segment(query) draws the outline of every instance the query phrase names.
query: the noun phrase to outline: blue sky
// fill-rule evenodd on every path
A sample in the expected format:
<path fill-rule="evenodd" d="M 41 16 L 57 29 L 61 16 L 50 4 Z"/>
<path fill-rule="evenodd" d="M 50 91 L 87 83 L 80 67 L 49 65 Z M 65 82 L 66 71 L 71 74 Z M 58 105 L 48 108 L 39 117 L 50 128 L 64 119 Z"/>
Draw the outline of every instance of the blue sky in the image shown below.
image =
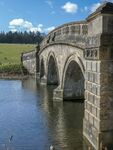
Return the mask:
<path fill-rule="evenodd" d="M 48 32 L 58 26 L 67 22 L 69 22 L 83 20 L 100 5 L 103 1 L 104 0 L 0 0 L 0 31 L 4 31 L 6 32 L 11 30 L 12 31 L 22 31 L 26 30 L 27 31 L 33 31 Z M 113 0 L 108 0 L 112 2 L 113 2 Z"/>

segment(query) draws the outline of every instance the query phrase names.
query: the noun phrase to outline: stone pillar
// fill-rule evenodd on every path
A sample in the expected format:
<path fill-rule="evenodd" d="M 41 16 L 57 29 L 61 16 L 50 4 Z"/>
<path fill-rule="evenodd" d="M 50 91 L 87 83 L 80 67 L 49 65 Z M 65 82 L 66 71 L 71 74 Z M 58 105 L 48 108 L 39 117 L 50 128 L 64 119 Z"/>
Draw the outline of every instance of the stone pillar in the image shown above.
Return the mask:
<path fill-rule="evenodd" d="M 63 88 L 62 90 L 60 86 L 59 86 L 54 90 L 53 95 L 53 100 L 55 101 L 59 101 L 59 102 L 63 101 Z"/>
<path fill-rule="evenodd" d="M 37 45 L 35 50 L 36 52 L 36 75 L 35 75 L 38 80 L 40 77 L 39 64 L 39 53 L 40 47 L 41 46 Z"/>
<path fill-rule="evenodd" d="M 88 17 L 88 34 L 85 52 L 86 65 L 85 80 L 85 110 L 83 128 L 83 132 L 84 136 L 91 144 L 96 150 L 100 150 L 105 147 L 111 150 L 113 149 L 113 4 L 111 3 L 105 3 L 94 13 Z"/>
<path fill-rule="evenodd" d="M 45 75 L 40 79 L 40 83 L 46 85 L 47 85 L 47 77 Z"/>

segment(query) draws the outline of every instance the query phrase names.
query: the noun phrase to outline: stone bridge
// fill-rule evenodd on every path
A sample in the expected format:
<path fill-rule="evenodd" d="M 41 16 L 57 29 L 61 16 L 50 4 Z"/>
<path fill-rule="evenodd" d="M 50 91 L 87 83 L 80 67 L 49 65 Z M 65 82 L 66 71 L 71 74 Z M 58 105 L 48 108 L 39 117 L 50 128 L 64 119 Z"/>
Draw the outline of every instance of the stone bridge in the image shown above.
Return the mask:
<path fill-rule="evenodd" d="M 53 99 L 55 100 L 70 99 L 83 99 L 84 97 L 84 85 L 85 65 L 85 60 L 83 55 L 84 51 L 86 37 L 87 31 L 87 25 L 85 21 L 84 22 L 72 23 L 64 25 L 56 29 L 49 34 L 44 40 L 41 45 L 41 49 L 39 53 L 40 59 L 40 73 L 41 83 L 45 83 L 49 85 L 58 85 L 57 89 L 55 89 Z"/>
<path fill-rule="evenodd" d="M 77 100 L 85 99 L 85 103 L 83 125 L 83 134 L 85 138 L 92 145 L 94 149 L 98 150 L 102 150 L 102 147 L 106 147 L 110 150 L 113 150 L 113 3 L 108 2 L 99 7 L 99 8 L 84 21 L 68 23 L 61 26 L 57 28 L 48 34 L 46 38 L 42 41 L 41 45 L 32 53 L 24 54 L 22 57 L 24 66 L 30 70 L 34 73 L 38 74 L 40 79 L 41 84 L 53 85 L 57 85 L 57 87 L 54 91 L 53 96 L 53 100 L 61 102 L 64 100 L 68 100 L 72 99 L 76 101 Z M 26 58 L 26 55 L 33 56 Z"/>

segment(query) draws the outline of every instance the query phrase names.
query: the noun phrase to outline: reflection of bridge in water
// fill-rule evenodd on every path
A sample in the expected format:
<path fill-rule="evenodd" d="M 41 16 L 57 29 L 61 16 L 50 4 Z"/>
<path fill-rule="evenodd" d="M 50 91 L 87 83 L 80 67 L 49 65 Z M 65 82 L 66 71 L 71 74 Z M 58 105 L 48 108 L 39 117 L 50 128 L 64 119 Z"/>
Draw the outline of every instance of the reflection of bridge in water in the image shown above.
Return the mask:
<path fill-rule="evenodd" d="M 41 45 L 37 49 L 37 51 L 33 51 L 22 55 L 24 66 L 32 73 L 36 73 L 40 75 L 40 79 L 41 83 L 49 85 L 57 85 L 57 87 L 54 91 L 53 98 L 54 100 L 61 101 L 64 99 L 85 99 L 85 112 L 83 124 L 83 132 L 84 136 L 91 144 L 96 150 L 99 150 L 101 146 L 106 146 L 110 149 L 113 145 L 113 82 L 113 4 L 108 2 L 99 7 L 95 12 L 88 17 L 86 21 L 76 22 L 71 23 L 63 25 L 57 28 L 47 35 L 47 37 L 42 41 Z"/>
<path fill-rule="evenodd" d="M 21 81 L 23 82 L 22 87 L 25 89 L 30 89 L 31 92 L 31 90 L 37 95 L 38 93 L 39 98 L 37 101 L 37 110 L 40 104 L 40 108 L 44 114 L 44 121 L 47 123 L 45 124 L 48 131 L 48 137 L 44 137 L 50 140 L 51 142 L 50 144 L 54 145 L 55 149 L 56 150 L 61 150 L 59 149 L 68 150 L 77 150 L 75 149 L 84 150 L 82 149 L 87 150 L 87 146 L 82 137 L 82 128 L 83 123 L 82 122 L 83 116 L 83 112 L 84 106 L 83 102 L 78 103 L 70 102 L 72 103 L 68 102 L 60 103 L 56 101 L 53 102 L 52 95 L 53 95 L 52 92 L 55 87 L 55 86 L 46 86 L 42 84 L 39 84 L 39 81 L 36 85 L 36 81 L 34 78 L 30 78 L 26 80 Z"/>

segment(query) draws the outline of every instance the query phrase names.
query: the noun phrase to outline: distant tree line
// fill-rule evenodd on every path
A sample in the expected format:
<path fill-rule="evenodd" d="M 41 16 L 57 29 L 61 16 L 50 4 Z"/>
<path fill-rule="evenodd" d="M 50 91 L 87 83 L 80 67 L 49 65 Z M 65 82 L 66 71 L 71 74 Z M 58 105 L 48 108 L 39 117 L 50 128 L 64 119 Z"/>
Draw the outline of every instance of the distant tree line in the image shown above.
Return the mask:
<path fill-rule="evenodd" d="M 12 32 L 10 31 L 6 33 L 5 32 L 1 32 L 0 35 L 0 43 L 18 43 L 29 44 L 27 43 L 32 44 L 39 44 L 41 42 L 45 35 L 40 33 L 41 32 L 35 32 L 37 33 L 33 32 L 25 32 L 27 31 L 23 32 Z"/>

